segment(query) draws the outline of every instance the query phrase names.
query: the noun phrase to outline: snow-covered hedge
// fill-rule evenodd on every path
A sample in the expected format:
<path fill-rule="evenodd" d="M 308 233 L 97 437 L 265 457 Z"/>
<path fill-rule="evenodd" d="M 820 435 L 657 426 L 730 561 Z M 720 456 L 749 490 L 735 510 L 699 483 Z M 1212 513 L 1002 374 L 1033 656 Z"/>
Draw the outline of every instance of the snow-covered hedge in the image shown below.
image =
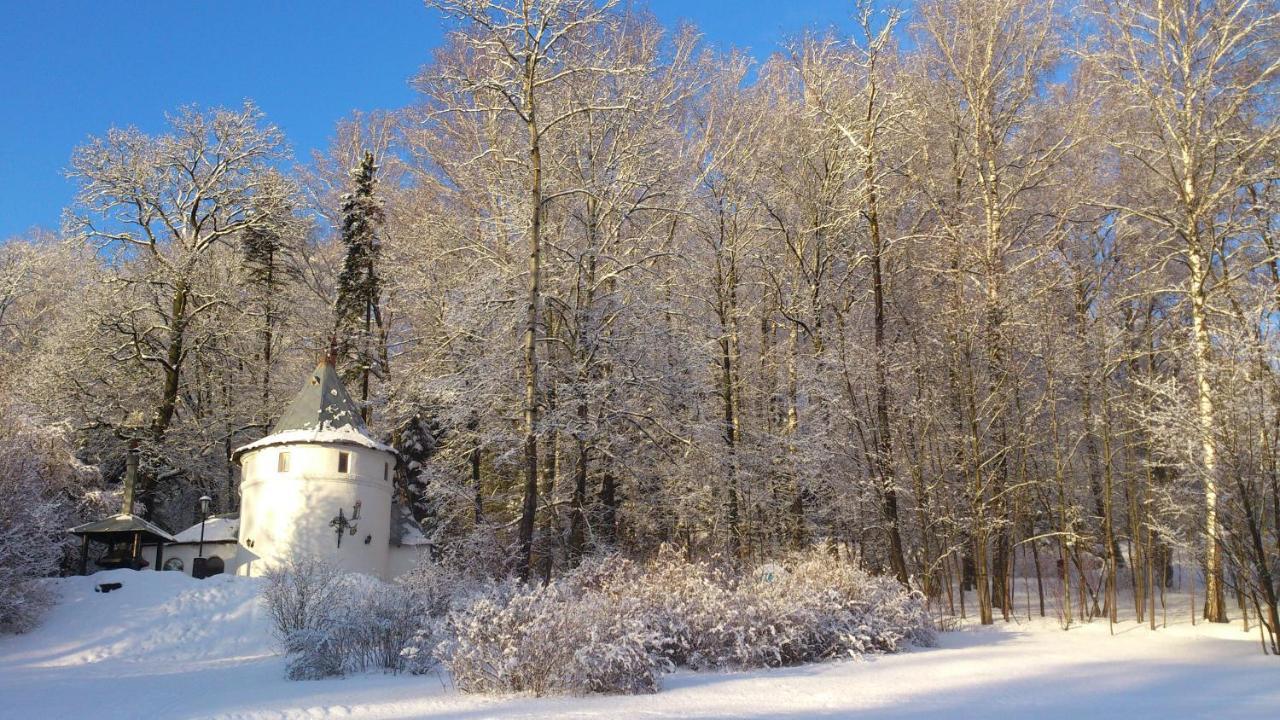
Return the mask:
<path fill-rule="evenodd" d="M 98 474 L 96 469 L 82 464 L 73 456 L 68 427 L 58 425 L 43 425 L 14 406 L 0 403 L 0 634 L 24 632 L 34 627 L 53 597 L 41 581 L 45 577 L 56 575 L 73 539 L 65 529 L 102 510 L 102 494 L 97 490 Z"/>
<path fill-rule="evenodd" d="M 659 675 L 667 668 L 658 650 L 658 637 L 638 613 L 599 592 L 575 593 L 564 582 L 526 589 L 511 583 L 494 584 L 489 591 L 449 617 L 449 639 L 439 648 L 457 686 L 465 692 L 525 692 L 537 695 L 554 694 L 610 693 L 632 694 L 657 691 Z"/>
<path fill-rule="evenodd" d="M 475 692 L 528 692 L 536 694 L 653 692 L 661 673 L 677 665 L 695 669 L 768 667 L 902 650 L 908 644 L 931 645 L 935 637 L 920 594 L 902 589 L 892 578 L 872 576 L 820 549 L 784 559 L 777 572 L 739 576 L 711 565 L 687 562 L 670 550 L 643 566 L 615 556 L 589 561 L 572 574 L 545 587 L 526 588 L 510 583 L 495 584 L 482 596 L 449 614 L 445 641 L 436 650 L 461 690 Z"/>
<path fill-rule="evenodd" d="M 774 572 L 737 575 L 708 564 L 687 562 L 673 551 L 665 550 L 654 561 L 641 566 L 612 558 L 580 570 L 578 575 L 593 576 L 592 583 L 632 600 L 648 625 L 660 634 L 662 651 L 671 663 L 696 669 L 769 667 L 900 650 L 908 643 L 925 646 L 933 643 L 932 625 L 921 594 L 906 591 L 891 578 L 871 575 L 820 548 L 783 559 Z"/>
<path fill-rule="evenodd" d="M 664 551 L 651 562 L 637 563 L 614 555 L 590 559 L 572 573 L 547 585 L 522 585 L 513 581 L 480 580 L 456 568 L 428 564 L 391 586 L 365 577 L 331 578 L 332 569 L 301 562 L 269 578 L 265 592 L 288 653 L 290 678 L 304 679 L 372 669 L 426 673 L 442 663 L 463 692 L 512 692 L 536 694 L 641 693 L 657 691 L 661 674 L 679 666 L 695 669 L 771 667 L 902 650 L 907 644 L 932 645 L 934 634 L 921 594 L 903 589 L 892 578 L 869 575 L 821 548 L 782 559 L 764 571 L 741 574 L 711 564 L 687 562 L 675 551 Z M 311 608 L 301 611 L 298 589 L 309 597 Z"/>

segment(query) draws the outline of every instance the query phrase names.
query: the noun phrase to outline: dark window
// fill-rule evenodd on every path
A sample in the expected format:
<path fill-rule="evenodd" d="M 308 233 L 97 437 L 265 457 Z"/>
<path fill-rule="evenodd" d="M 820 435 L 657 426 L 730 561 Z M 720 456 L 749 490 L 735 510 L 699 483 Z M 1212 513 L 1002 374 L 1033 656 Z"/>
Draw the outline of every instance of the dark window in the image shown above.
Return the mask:
<path fill-rule="evenodd" d="M 350 460 L 350 454 L 347 452 L 339 452 L 338 459 L 338 473 L 345 473 L 349 472 Z"/>
<path fill-rule="evenodd" d="M 208 558 L 206 564 L 206 577 L 223 573 L 225 569 L 224 561 L 219 557 L 215 555 Z"/>
<path fill-rule="evenodd" d="M 389 477 L 389 463 L 384 463 L 384 481 L 387 481 Z"/>

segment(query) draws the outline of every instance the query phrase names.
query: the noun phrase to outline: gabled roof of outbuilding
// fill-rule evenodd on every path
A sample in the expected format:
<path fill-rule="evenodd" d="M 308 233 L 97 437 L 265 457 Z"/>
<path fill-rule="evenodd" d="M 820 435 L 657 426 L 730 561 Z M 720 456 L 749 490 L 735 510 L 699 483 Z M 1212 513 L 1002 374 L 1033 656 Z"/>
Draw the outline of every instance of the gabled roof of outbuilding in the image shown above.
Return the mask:
<path fill-rule="evenodd" d="M 238 531 L 240 522 L 238 513 L 229 515 L 210 515 L 203 524 L 203 543 L 236 542 L 238 538 Z M 200 542 L 202 528 L 199 522 L 186 529 L 174 535 L 175 541 L 180 544 L 195 544 Z"/>
<path fill-rule="evenodd" d="M 168 542 L 172 542 L 176 539 L 160 527 L 138 516 L 131 514 L 121 513 L 96 521 L 83 524 L 69 529 L 70 533 L 77 535 L 102 536 L 122 536 L 140 532 L 150 540 L 158 540 Z"/>
<path fill-rule="evenodd" d="M 338 376 L 331 358 L 325 358 L 317 366 L 313 373 L 272 428 L 268 436 L 238 448 L 233 452 L 232 459 L 237 462 L 243 453 L 266 446 L 299 443 L 321 443 L 352 444 L 394 453 L 393 449 L 375 439 L 368 429 L 355 402 Z"/>

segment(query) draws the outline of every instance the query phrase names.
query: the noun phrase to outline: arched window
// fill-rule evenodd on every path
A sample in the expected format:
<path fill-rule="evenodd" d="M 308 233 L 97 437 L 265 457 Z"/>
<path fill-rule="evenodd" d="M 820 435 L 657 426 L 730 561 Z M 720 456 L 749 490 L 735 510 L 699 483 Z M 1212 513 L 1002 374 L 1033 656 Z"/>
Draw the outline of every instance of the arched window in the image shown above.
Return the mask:
<path fill-rule="evenodd" d="M 184 564 L 181 558 L 174 557 L 166 559 L 163 565 L 163 571 L 184 571 Z"/>
<path fill-rule="evenodd" d="M 206 577 L 223 573 L 225 569 L 224 561 L 219 557 L 217 555 L 208 557 L 206 564 Z"/>

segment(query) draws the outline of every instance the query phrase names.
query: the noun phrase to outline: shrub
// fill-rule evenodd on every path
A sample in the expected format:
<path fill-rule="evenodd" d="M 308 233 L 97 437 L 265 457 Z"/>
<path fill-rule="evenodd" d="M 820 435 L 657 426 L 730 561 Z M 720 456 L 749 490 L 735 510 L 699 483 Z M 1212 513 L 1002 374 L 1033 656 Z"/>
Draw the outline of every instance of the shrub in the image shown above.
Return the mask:
<path fill-rule="evenodd" d="M 445 638 L 443 623 L 434 617 L 423 618 L 400 651 L 401 668 L 411 674 L 418 675 L 425 674 L 434 670 L 439 666 L 439 647 Z"/>
<path fill-rule="evenodd" d="M 334 639 L 339 644 L 345 672 L 361 672 L 369 670 L 400 671 L 404 664 L 403 650 L 412 640 L 418 627 L 421 610 L 413 595 L 400 585 L 384 583 L 374 578 L 360 575 L 348 575 L 343 582 L 343 596 L 333 628 Z"/>
<path fill-rule="evenodd" d="M 41 579 L 56 574 L 72 545 L 79 545 L 65 530 L 100 510 L 101 493 L 97 492 L 98 476 L 96 469 L 82 464 L 74 457 L 67 426 L 41 424 L 22 409 L 6 403 L 0 403 L 0 589 L 0 633 L 21 633 L 33 628 L 54 597 Z"/>
<path fill-rule="evenodd" d="M 375 669 L 400 671 L 406 661 L 402 652 L 412 641 L 417 630 L 420 607 L 414 595 L 405 588 L 360 575 L 344 575 L 328 564 L 310 558 L 294 558 L 266 574 L 262 597 L 272 619 L 276 635 L 286 655 L 287 676 L 291 679 L 316 679 Z"/>
<path fill-rule="evenodd" d="M 338 646 L 333 634 L 326 629 L 301 628 L 289 632 L 284 638 L 282 644 L 286 654 L 286 677 L 291 680 L 313 680 L 339 676 L 344 674 L 343 654 Z"/>
<path fill-rule="evenodd" d="M 762 623 L 776 645 L 772 654 L 776 664 L 790 664 L 840 657 L 857 657 L 863 654 L 900 651 L 909 643 L 926 646 L 934 643 L 932 626 L 921 593 L 905 590 L 890 576 L 873 576 L 854 566 L 837 560 L 821 548 L 791 557 L 786 564 L 789 569 L 767 582 L 757 578 L 745 585 L 739 594 L 757 598 L 765 616 Z"/>
<path fill-rule="evenodd" d="M 659 674 L 669 668 L 656 647 L 658 638 L 631 606 L 617 604 L 616 599 L 598 591 L 576 593 L 563 582 L 526 590 L 510 583 L 497 583 L 462 609 L 449 614 L 449 640 L 442 649 L 444 659 L 458 687 L 465 692 L 525 692 L 537 695 L 573 693 L 640 693 L 657 691 Z"/>
<path fill-rule="evenodd" d="M 433 670 L 439 665 L 439 647 L 446 637 L 446 627 L 445 618 L 459 600 L 477 584 L 474 578 L 451 563 L 427 562 L 422 563 L 412 571 L 397 579 L 397 584 L 410 595 L 418 613 L 413 631 L 400 651 L 402 668 L 412 674 L 424 674 Z"/>
<path fill-rule="evenodd" d="M 426 564 L 391 586 L 363 576 L 339 576 L 326 566 L 296 562 L 269 578 L 265 592 L 288 656 L 289 677 L 296 679 L 325 677 L 376 668 L 422 674 L 444 663 L 463 692 L 511 692 L 536 694 L 641 693 L 657 691 L 660 675 L 678 665 L 693 669 L 770 667 L 901 650 L 908 644 L 932 645 L 934 632 L 920 593 L 903 590 L 892 578 L 872 576 L 820 549 L 785 558 L 773 573 L 743 576 L 709 563 L 690 563 L 668 548 L 644 565 L 616 556 L 590 558 L 566 577 L 542 587 L 506 581 L 478 581 L 472 573 L 451 564 Z"/>
<path fill-rule="evenodd" d="M 27 632 L 38 625 L 43 614 L 53 602 L 53 594 L 38 580 L 25 579 L 12 582 L 0 596 L 0 634 Z M 0 586 L 6 585 L 3 579 L 8 573 L 0 573 Z"/>
<path fill-rule="evenodd" d="M 340 601 L 341 573 L 334 567 L 313 557 L 292 557 L 264 573 L 262 597 L 272 621 L 277 640 L 287 646 L 290 635 L 303 631 L 327 631 L 335 618 Z"/>
<path fill-rule="evenodd" d="M 708 563 L 690 563 L 668 548 L 643 568 L 613 559 L 583 565 L 580 579 L 566 579 L 567 584 L 586 584 L 634 602 L 648 626 L 659 636 L 659 650 L 670 663 L 695 669 L 771 667 L 878 652 L 896 652 L 909 643 L 928 645 L 933 643 L 932 627 L 921 594 L 905 591 L 891 578 L 873 576 L 820 548 L 784 559 L 785 569 L 771 577 L 742 577 Z"/>

